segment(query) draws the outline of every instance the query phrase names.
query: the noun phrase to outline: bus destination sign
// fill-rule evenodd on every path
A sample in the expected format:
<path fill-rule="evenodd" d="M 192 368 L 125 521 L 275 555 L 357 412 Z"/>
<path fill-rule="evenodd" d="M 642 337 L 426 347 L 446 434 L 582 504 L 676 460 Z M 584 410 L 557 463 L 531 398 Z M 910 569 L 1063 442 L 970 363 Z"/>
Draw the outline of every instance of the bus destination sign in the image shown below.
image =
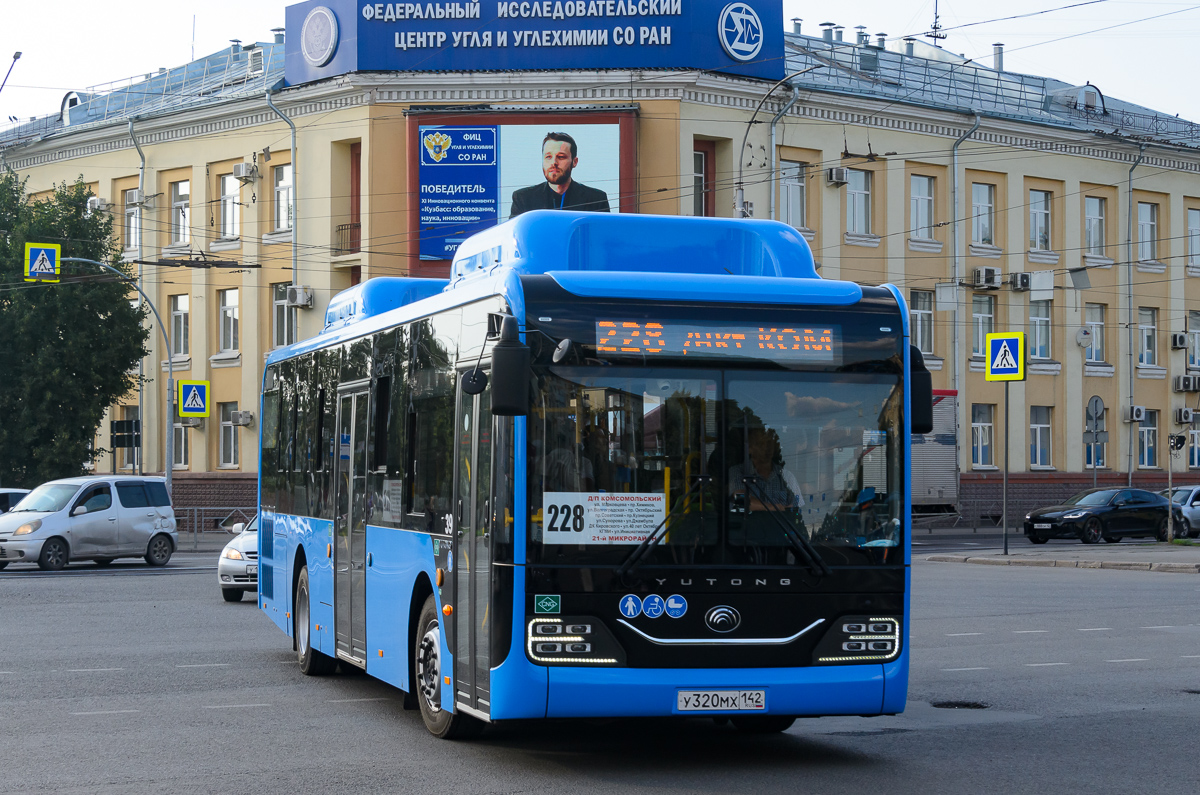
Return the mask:
<path fill-rule="evenodd" d="M 687 355 L 784 360 L 794 363 L 833 363 L 841 359 L 841 335 L 839 326 L 830 324 L 790 327 L 718 322 L 692 323 L 618 320 L 598 320 L 596 324 L 597 353 Z"/>

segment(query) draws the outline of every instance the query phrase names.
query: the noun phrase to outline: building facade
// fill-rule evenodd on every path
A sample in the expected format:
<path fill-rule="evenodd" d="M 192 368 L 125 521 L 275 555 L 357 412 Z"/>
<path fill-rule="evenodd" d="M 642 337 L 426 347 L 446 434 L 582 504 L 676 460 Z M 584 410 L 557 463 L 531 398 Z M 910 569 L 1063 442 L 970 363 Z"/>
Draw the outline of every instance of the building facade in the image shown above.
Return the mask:
<path fill-rule="evenodd" d="M 605 192 L 613 212 L 735 216 L 741 187 L 747 214 L 791 223 L 809 241 L 825 278 L 900 285 L 910 302 L 913 342 L 923 351 L 948 416 L 940 441 L 954 446 L 953 489 L 924 500 L 972 521 L 998 512 L 1000 467 L 1007 447 L 1017 507 L 1051 500 L 1095 482 L 1164 486 L 1169 465 L 1179 481 L 1200 475 L 1200 431 L 1184 419 L 1200 403 L 1200 127 L 1084 87 L 977 65 L 939 49 L 904 41 L 844 40 L 834 25 L 817 35 L 781 31 L 779 5 L 765 4 L 764 18 L 781 33 L 779 73 L 796 74 L 768 96 L 772 78 L 704 68 L 602 68 L 435 71 L 378 69 L 363 56 L 340 72 L 336 53 L 317 74 L 299 42 L 315 3 L 289 8 L 286 37 L 229 50 L 123 85 L 68 95 L 59 113 L 0 131 L 4 166 L 27 178 L 35 195 L 81 174 L 117 221 L 121 244 L 169 328 L 170 350 L 154 335 L 143 392 L 112 408 L 112 419 L 143 418 L 143 450 L 104 455 L 96 467 L 165 469 L 167 360 L 177 378 L 211 381 L 211 415 L 198 425 L 176 417 L 173 428 L 176 504 L 254 504 L 258 392 L 267 352 L 320 331 L 330 297 L 357 282 L 379 276 L 445 277 L 456 240 L 512 212 L 512 191 L 539 181 L 539 146 L 546 131 L 567 130 L 579 141 L 577 180 Z M 1023 331 L 1028 340 L 1028 380 L 1012 385 L 1006 423 L 1002 385 L 984 382 L 983 337 L 991 331 Z M 438 170 L 442 140 L 455 152 L 474 145 L 485 168 L 464 179 Z M 1084 444 L 1085 407 L 1094 395 L 1103 401 L 1101 445 Z M 347 25 L 379 4 L 352 3 L 331 13 Z M 1168 436 L 1183 435 L 1185 447 L 1173 458 L 1168 450 Z M 478 196 L 458 186 L 481 180 Z M 107 424 L 96 443 L 108 447 Z"/>

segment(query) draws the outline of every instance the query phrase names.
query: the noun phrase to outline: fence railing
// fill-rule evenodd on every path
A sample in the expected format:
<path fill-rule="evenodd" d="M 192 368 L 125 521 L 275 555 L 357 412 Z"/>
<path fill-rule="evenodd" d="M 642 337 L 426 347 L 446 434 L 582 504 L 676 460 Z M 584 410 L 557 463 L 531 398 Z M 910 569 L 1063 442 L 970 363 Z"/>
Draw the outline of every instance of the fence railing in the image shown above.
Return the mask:
<path fill-rule="evenodd" d="M 335 239 L 335 257 L 359 252 L 361 248 L 361 223 L 349 223 L 337 225 Z"/>
<path fill-rule="evenodd" d="M 248 524 L 256 514 L 257 509 L 253 506 L 236 507 L 222 506 L 220 507 L 202 507 L 174 508 L 177 530 L 181 548 L 190 543 L 193 551 L 198 550 L 200 542 L 206 533 L 211 538 L 229 537 L 234 524 L 240 522 Z"/>

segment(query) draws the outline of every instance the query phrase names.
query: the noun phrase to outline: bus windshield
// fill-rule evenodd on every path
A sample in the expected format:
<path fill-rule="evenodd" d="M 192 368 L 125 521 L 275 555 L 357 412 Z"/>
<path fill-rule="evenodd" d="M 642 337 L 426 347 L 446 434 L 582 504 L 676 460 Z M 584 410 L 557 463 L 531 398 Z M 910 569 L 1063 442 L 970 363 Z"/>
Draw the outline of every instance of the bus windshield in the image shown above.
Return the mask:
<path fill-rule="evenodd" d="M 617 566 L 653 532 L 662 537 L 644 561 L 644 565 L 803 566 L 803 556 L 791 535 L 798 534 L 829 565 L 900 565 L 902 495 L 901 382 L 894 373 L 795 373 L 741 369 L 582 367 L 550 366 L 539 372 L 539 402 L 530 418 L 530 563 Z"/>

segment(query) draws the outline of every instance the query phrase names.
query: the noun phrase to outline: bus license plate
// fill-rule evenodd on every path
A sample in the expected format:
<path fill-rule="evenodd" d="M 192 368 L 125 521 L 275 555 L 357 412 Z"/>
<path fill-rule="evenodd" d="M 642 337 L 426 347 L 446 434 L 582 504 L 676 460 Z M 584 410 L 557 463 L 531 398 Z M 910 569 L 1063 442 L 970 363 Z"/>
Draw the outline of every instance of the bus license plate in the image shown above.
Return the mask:
<path fill-rule="evenodd" d="M 710 691 L 677 691 L 677 711 L 719 711 L 723 712 L 734 711 L 765 711 L 765 690 L 712 690 Z"/>
<path fill-rule="evenodd" d="M 1053 524 L 1046 523 L 1038 523 L 1033 525 L 1035 529 L 1051 529 Z"/>

